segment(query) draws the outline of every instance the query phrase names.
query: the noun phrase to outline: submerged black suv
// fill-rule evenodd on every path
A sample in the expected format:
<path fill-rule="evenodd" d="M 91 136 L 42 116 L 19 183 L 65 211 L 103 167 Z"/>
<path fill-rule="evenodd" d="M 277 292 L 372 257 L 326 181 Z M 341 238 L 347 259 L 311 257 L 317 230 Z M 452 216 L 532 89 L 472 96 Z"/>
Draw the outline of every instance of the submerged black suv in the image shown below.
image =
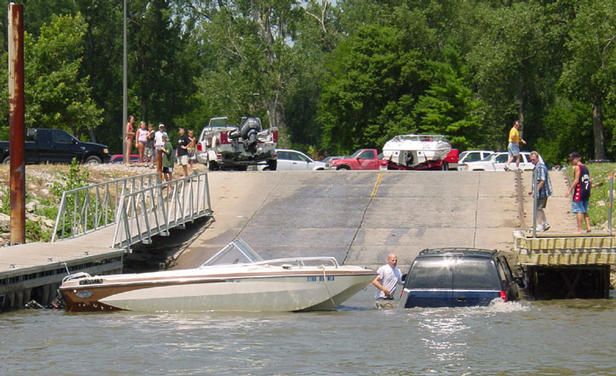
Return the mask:
<path fill-rule="evenodd" d="M 450 307 L 488 305 L 495 299 L 499 298 L 505 301 L 518 299 L 518 287 L 505 257 L 497 251 L 468 248 L 444 248 L 442 249 L 427 249 L 420 252 L 409 269 L 404 288 L 402 299 L 405 308 L 418 307 Z"/>

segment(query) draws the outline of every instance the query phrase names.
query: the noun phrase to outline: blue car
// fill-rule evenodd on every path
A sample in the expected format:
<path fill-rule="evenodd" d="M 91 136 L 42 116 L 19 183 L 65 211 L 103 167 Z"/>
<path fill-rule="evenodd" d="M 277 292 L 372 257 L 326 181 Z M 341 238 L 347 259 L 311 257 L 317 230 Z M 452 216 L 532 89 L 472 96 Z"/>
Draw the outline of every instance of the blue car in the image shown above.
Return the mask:
<path fill-rule="evenodd" d="M 518 288 L 505 257 L 497 251 L 468 248 L 445 248 L 443 249 L 429 249 L 421 251 L 412 264 L 406 278 L 402 299 L 405 308 L 420 307 L 452 307 L 488 305 L 495 299 L 499 298 L 505 301 L 517 300 L 518 296 Z"/>

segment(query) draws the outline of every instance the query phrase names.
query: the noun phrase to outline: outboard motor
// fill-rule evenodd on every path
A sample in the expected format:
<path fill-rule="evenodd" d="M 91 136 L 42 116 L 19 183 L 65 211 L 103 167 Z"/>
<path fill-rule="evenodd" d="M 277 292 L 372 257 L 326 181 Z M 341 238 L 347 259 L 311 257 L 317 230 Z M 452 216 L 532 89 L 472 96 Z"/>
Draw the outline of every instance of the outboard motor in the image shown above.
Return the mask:
<path fill-rule="evenodd" d="M 241 136 L 244 141 L 244 145 L 246 150 L 254 152 L 256 150 L 258 139 L 258 134 L 262 129 L 260 119 L 255 117 L 248 117 L 242 120 L 240 130 Z"/>

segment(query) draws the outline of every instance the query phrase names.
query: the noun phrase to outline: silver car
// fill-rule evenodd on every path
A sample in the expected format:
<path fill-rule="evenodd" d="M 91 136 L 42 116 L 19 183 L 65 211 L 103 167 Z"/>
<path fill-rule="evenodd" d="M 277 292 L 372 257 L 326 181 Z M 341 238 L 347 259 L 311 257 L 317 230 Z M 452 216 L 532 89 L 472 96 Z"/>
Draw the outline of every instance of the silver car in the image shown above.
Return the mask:
<path fill-rule="evenodd" d="M 319 161 L 315 161 L 305 154 L 297 150 L 285 149 L 276 149 L 277 159 L 277 170 L 326 170 L 326 164 Z"/>
<path fill-rule="evenodd" d="M 505 166 L 509 156 L 507 152 L 497 152 L 482 160 L 473 162 L 469 162 L 460 170 L 467 171 L 505 171 Z M 520 159 L 519 168 L 524 171 L 529 170 L 533 170 L 534 166 L 530 160 L 530 152 L 520 152 Z M 515 160 L 509 164 L 509 168 L 515 169 Z M 542 156 L 539 156 L 539 160 L 543 162 Z"/>

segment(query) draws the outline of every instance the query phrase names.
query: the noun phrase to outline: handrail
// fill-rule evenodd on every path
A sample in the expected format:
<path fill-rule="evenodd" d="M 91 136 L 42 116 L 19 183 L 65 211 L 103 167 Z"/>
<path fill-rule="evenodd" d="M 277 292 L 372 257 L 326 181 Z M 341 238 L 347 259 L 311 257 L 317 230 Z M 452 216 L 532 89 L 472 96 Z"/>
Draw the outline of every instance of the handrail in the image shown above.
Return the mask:
<path fill-rule="evenodd" d="M 115 223 L 115 213 L 119 205 L 122 192 L 129 192 L 158 184 L 158 173 L 153 173 L 145 174 L 116 179 L 110 181 L 88 185 L 63 192 L 52 235 L 51 242 L 61 239 L 74 238 L 99 229 L 106 227 Z"/>
<path fill-rule="evenodd" d="M 170 228 L 182 226 L 199 218 L 212 215 L 210 204 L 207 173 L 201 173 L 184 178 L 180 178 L 130 192 L 123 192 L 120 200 L 115 219 L 116 225 L 111 246 L 115 248 L 128 248 L 132 245 L 140 242 L 145 244 L 149 244 L 153 236 L 158 235 L 168 236 Z"/>

